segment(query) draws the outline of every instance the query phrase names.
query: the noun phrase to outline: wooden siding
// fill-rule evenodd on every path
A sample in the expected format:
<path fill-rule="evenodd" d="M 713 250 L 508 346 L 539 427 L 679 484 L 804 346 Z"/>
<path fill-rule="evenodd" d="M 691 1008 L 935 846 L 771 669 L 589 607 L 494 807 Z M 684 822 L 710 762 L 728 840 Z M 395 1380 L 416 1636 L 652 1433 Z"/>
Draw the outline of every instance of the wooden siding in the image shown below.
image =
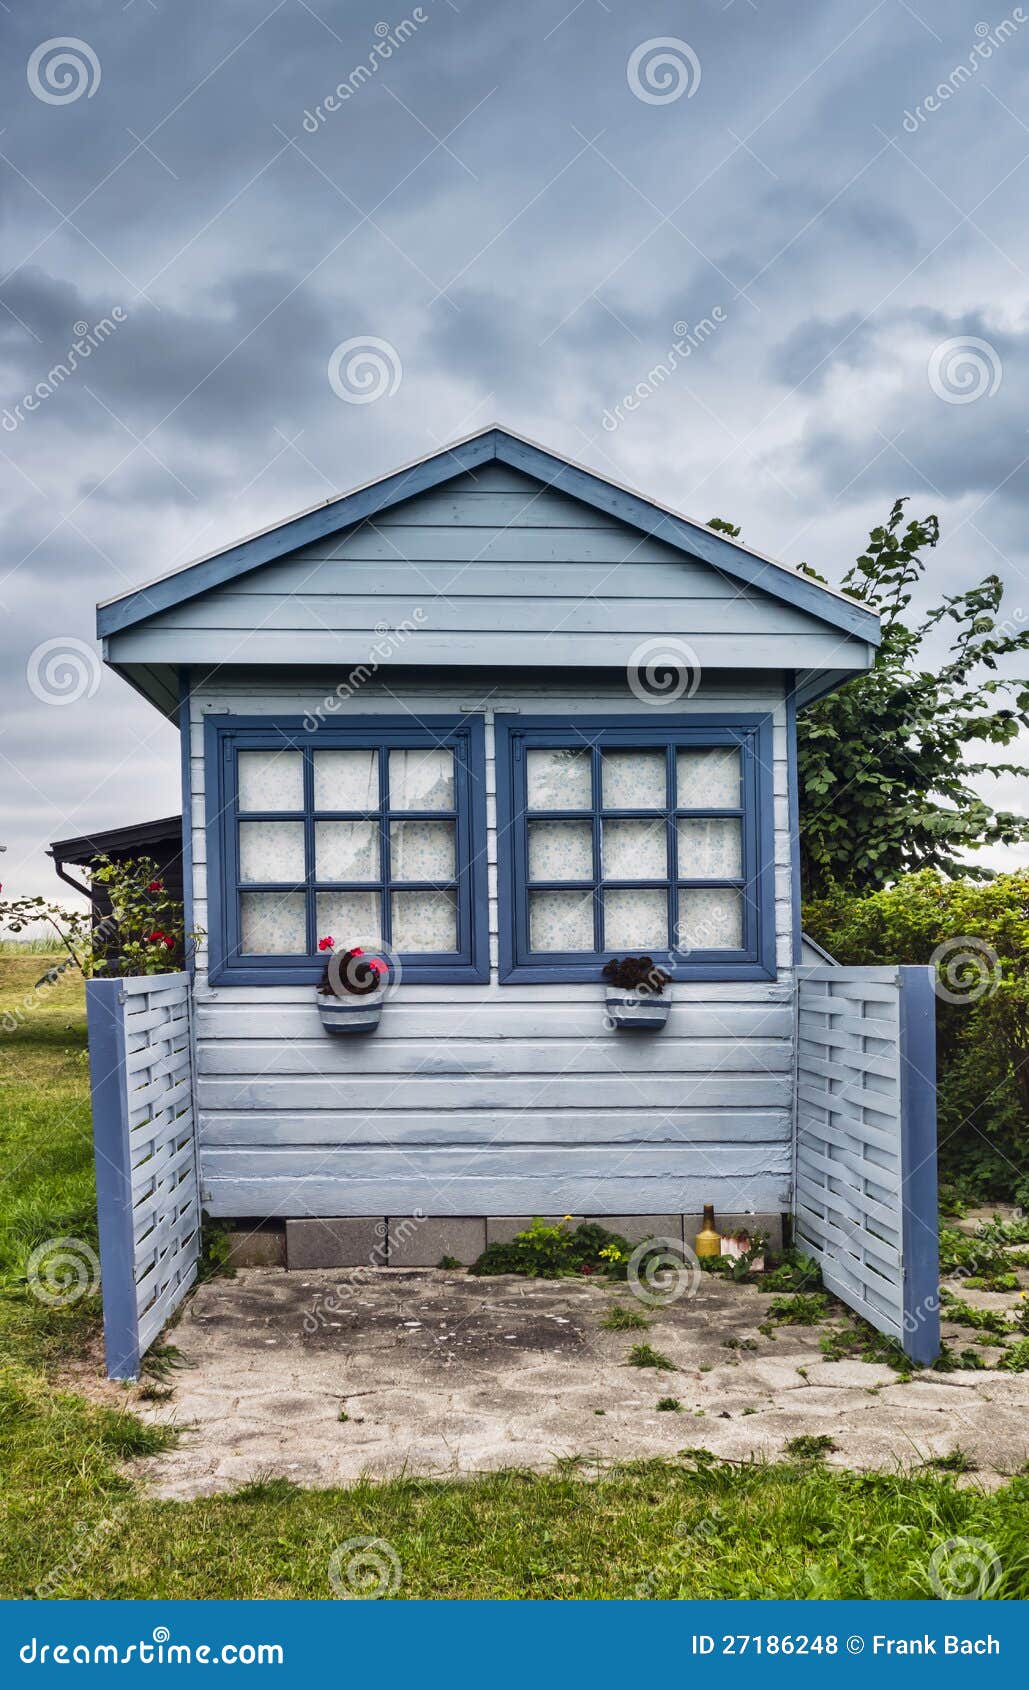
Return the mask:
<path fill-rule="evenodd" d="M 728 1212 L 774 1212 L 789 1207 L 793 1038 L 792 918 L 784 692 L 779 680 L 756 686 L 707 685 L 675 711 L 768 710 L 774 717 L 777 981 L 677 986 L 668 1027 L 652 1039 L 603 1030 L 602 985 L 498 985 L 493 712 L 655 715 L 634 700 L 625 683 L 587 690 L 566 679 L 546 689 L 518 683 L 491 688 L 486 715 L 491 982 L 465 986 L 405 985 L 384 1010 L 381 1028 L 371 1039 L 331 1039 L 321 1031 L 311 990 L 303 987 L 209 985 L 201 954 L 196 983 L 197 1088 L 204 1206 L 217 1215 L 393 1214 L 654 1213 L 696 1212 L 708 1200 Z M 339 681 L 338 671 L 320 677 L 244 675 L 193 681 L 190 750 L 195 921 L 206 926 L 203 719 L 207 710 L 249 715 L 315 712 Z M 372 681 L 334 715 L 447 713 L 474 705 L 477 694 L 457 681 L 446 694 L 430 684 L 398 694 Z"/>
<path fill-rule="evenodd" d="M 624 666 L 648 635 L 685 640 L 703 666 L 764 669 L 865 668 L 867 646 L 804 610 L 740 582 L 619 520 L 500 464 L 488 464 L 436 491 L 422 493 L 370 520 L 319 540 L 110 637 L 109 658 L 120 665 L 176 663 L 363 664 L 387 630 L 401 630 L 397 661 L 414 664 L 592 667 Z"/>

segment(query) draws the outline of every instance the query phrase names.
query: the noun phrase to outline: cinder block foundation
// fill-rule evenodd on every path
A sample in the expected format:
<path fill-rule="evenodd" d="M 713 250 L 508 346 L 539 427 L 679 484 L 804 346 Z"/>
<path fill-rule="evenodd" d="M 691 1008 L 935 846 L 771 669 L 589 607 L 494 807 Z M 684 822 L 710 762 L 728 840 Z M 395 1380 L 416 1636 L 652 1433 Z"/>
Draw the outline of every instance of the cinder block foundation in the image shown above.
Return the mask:
<path fill-rule="evenodd" d="M 286 1238 L 284 1226 L 256 1226 L 252 1228 L 243 1223 L 227 1233 L 228 1247 L 226 1265 L 234 1269 L 248 1267 L 286 1266 Z"/>
<path fill-rule="evenodd" d="M 454 1258 L 463 1265 L 470 1265 L 480 1256 L 486 1245 L 487 1224 L 484 1217 L 452 1217 L 438 1218 L 390 1217 L 388 1224 L 389 1255 L 388 1262 L 391 1267 L 437 1267 L 444 1256 Z"/>
<path fill-rule="evenodd" d="M 286 1221 L 286 1265 L 290 1271 L 320 1268 L 353 1267 L 381 1267 L 387 1265 L 386 1222 L 383 1217 L 343 1217 L 339 1218 L 307 1218 Z"/>
<path fill-rule="evenodd" d="M 422 1217 L 378 1217 L 305 1218 L 285 1221 L 285 1265 L 292 1271 L 321 1268 L 384 1267 L 436 1267 L 445 1255 L 467 1266 L 475 1261 L 488 1244 L 509 1242 L 531 1224 L 532 1216 Z M 691 1247 L 702 1223 L 700 1215 L 670 1215 L 544 1216 L 546 1224 L 575 1226 L 587 1218 L 635 1244 L 651 1237 L 667 1237 Z M 768 1254 L 774 1257 L 781 1253 L 783 1242 L 783 1216 L 779 1215 L 715 1214 L 720 1232 L 761 1231 L 769 1237 Z M 234 1265 L 279 1265 L 283 1260 L 282 1231 L 239 1234 L 257 1254 L 233 1257 Z"/>

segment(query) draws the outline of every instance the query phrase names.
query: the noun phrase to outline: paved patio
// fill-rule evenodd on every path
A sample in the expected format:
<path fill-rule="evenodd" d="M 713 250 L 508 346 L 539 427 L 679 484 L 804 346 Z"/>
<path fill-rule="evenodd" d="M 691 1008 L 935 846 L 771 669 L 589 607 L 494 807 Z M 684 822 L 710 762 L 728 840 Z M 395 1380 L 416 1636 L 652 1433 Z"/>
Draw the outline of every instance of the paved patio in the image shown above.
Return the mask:
<path fill-rule="evenodd" d="M 178 1448 L 142 1465 L 153 1494 L 180 1499 L 230 1489 L 258 1476 L 284 1475 L 303 1485 L 348 1485 L 362 1476 L 466 1474 L 506 1466 L 545 1469 L 564 1456 L 627 1460 L 702 1446 L 724 1459 L 776 1458 L 799 1433 L 830 1434 L 837 1445 L 829 1464 L 858 1469 L 910 1468 L 960 1447 L 976 1465 L 978 1482 L 997 1483 L 1029 1462 L 1029 1376 L 995 1371 L 922 1374 L 904 1384 L 887 1365 L 825 1361 L 817 1343 L 823 1328 L 782 1327 L 762 1335 L 770 1298 L 705 1274 L 697 1295 L 661 1308 L 643 1309 L 627 1289 L 584 1280 L 534 1281 L 510 1277 L 480 1279 L 435 1269 L 305 1273 L 257 1267 L 200 1286 L 170 1337 L 185 1357 L 168 1404 L 139 1403 L 139 1413 L 183 1428 Z M 644 1313 L 653 1322 L 647 1331 L 603 1331 L 600 1320 L 615 1301 Z M 674 1373 L 627 1365 L 628 1350 L 643 1339 L 671 1359 Z M 664 1396 L 679 1399 L 680 1412 L 657 1410 Z M 968 1342 L 969 1332 L 953 1329 L 957 1347 Z"/>

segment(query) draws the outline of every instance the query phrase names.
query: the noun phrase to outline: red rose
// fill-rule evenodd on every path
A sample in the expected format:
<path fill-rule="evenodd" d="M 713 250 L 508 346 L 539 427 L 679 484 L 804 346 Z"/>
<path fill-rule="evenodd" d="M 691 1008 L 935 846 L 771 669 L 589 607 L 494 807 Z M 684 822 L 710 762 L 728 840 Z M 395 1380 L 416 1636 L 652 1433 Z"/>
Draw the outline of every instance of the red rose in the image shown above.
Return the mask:
<path fill-rule="evenodd" d="M 155 879 L 148 883 L 147 891 L 152 892 L 159 892 L 164 890 L 164 884 L 162 879 Z"/>
<path fill-rule="evenodd" d="M 318 950 L 324 952 L 332 949 L 334 945 L 334 938 L 331 936 L 325 936 L 318 941 Z"/>
<path fill-rule="evenodd" d="M 174 948 L 175 944 L 175 939 L 171 936 L 165 934 L 164 941 L 165 945 L 169 950 Z"/>
<path fill-rule="evenodd" d="M 167 941 L 167 937 L 162 930 L 156 929 L 148 935 L 148 942 L 155 943 L 162 943 Z"/>

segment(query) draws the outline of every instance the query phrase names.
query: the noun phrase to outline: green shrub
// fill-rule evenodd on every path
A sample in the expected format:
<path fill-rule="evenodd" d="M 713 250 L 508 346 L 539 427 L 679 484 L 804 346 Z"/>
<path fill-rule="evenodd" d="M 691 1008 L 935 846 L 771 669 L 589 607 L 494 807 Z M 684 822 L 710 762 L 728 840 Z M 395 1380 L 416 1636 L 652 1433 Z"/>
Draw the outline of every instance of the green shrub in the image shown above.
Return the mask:
<path fill-rule="evenodd" d="M 998 876 L 985 882 L 945 878 L 930 869 L 903 877 L 890 888 L 857 899 L 840 892 L 805 906 L 804 929 L 845 964 L 929 963 L 934 956 L 948 997 L 937 997 L 938 1108 L 941 1176 L 953 1201 L 970 1202 L 1006 1197 L 1029 1207 L 1029 1175 L 1015 1173 L 1029 1165 L 1029 870 Z"/>
<path fill-rule="evenodd" d="M 623 1278 L 633 1250 L 625 1239 L 594 1223 L 583 1223 L 571 1230 L 565 1223 L 549 1224 L 536 1216 L 527 1229 L 508 1242 L 490 1244 L 468 1271 L 474 1275 L 516 1274 L 531 1277 L 554 1278 L 575 1274 L 606 1274 Z"/>

